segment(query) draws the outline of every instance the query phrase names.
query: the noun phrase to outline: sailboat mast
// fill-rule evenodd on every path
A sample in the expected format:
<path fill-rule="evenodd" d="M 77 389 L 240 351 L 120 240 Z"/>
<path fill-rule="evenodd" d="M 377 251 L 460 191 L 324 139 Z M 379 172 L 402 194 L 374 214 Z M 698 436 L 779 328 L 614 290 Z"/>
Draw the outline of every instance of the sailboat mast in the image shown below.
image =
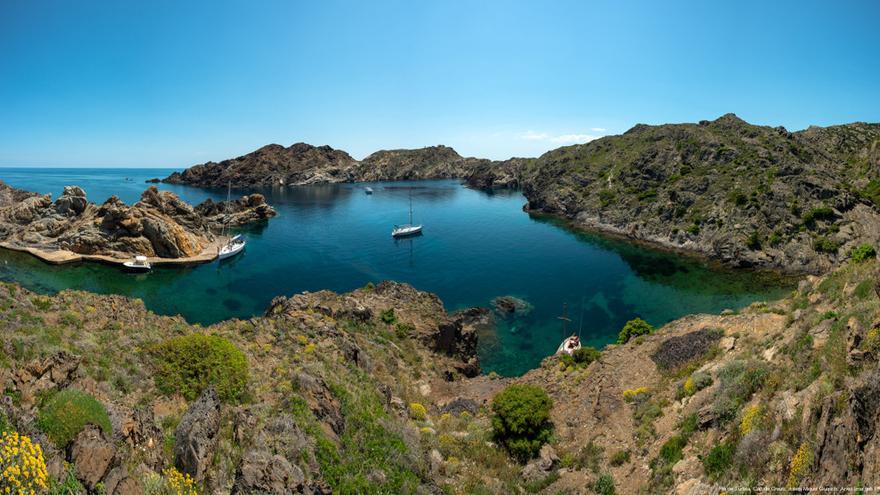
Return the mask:
<path fill-rule="evenodd" d="M 410 199 L 409 220 L 409 224 L 412 225 L 413 223 L 412 212 L 413 214 L 412 205 L 412 196 L 410 191 Z"/>

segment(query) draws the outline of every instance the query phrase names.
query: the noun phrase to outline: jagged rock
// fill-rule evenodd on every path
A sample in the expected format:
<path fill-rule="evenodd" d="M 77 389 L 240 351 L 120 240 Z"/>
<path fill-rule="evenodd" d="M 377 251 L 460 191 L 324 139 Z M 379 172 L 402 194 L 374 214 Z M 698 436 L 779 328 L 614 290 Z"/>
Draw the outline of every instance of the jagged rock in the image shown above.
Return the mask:
<path fill-rule="evenodd" d="M 660 344 L 655 352 L 651 357 L 658 367 L 665 369 L 675 368 L 704 355 L 709 350 L 711 346 L 721 338 L 721 333 L 712 329 L 703 329 L 680 336 L 671 337 Z"/>
<path fill-rule="evenodd" d="M 71 449 L 71 457 L 77 477 L 90 489 L 94 489 L 107 473 L 116 453 L 116 448 L 110 441 L 105 438 L 100 428 L 93 425 L 87 425 L 77 436 L 73 442 Z"/>
<path fill-rule="evenodd" d="M 65 186 L 63 192 L 55 203 L 55 208 L 58 213 L 64 215 L 69 213 L 78 215 L 84 212 L 88 204 L 85 191 L 81 188 L 77 186 Z"/>
<path fill-rule="evenodd" d="M 318 419 L 330 426 L 335 433 L 340 434 L 343 430 L 345 425 L 341 410 L 341 405 L 324 381 L 320 378 L 303 372 L 297 372 L 294 377 L 294 382 L 298 385 L 301 395 L 306 401 L 309 407 Z"/>
<path fill-rule="evenodd" d="M 280 455 L 273 455 L 260 451 L 249 451 L 243 457 L 237 471 L 232 491 L 232 495 L 255 495 L 303 493 L 305 478 L 301 469 Z"/>
<path fill-rule="evenodd" d="M 214 232 L 219 231 L 224 223 L 243 224 L 273 216 L 275 212 L 261 195 L 250 195 L 230 203 L 220 203 L 218 207 L 234 212 L 229 216 L 206 217 L 174 194 L 152 186 L 147 189 L 136 204 L 129 206 L 113 196 L 99 206 L 88 202 L 84 190 L 75 186 L 66 186 L 63 194 L 53 204 L 49 196 L 41 196 L 12 188 L 0 181 L 0 239 L 13 245 L 51 250 L 60 249 L 87 255 L 105 255 L 125 258 L 136 255 L 142 255 L 175 258 L 199 255 L 214 239 Z"/>
<path fill-rule="evenodd" d="M 128 469 L 123 466 L 119 466 L 112 469 L 105 478 L 104 483 L 104 489 L 106 494 L 111 495 L 140 495 L 144 493 L 144 485 L 138 477 L 129 475 Z"/>
<path fill-rule="evenodd" d="M 209 386 L 189 408 L 183 416 L 175 432 L 174 460 L 177 468 L 193 477 L 197 482 L 202 480 L 209 465 L 216 445 L 220 424 L 220 411 L 221 403 L 214 388 Z"/>
<path fill-rule="evenodd" d="M 493 299 L 491 303 L 496 312 L 503 317 L 523 317 L 529 314 L 533 310 L 533 306 L 525 300 L 511 296 L 500 296 Z"/>
<path fill-rule="evenodd" d="M 540 450 L 538 458 L 532 460 L 522 469 L 522 476 L 525 481 L 530 482 L 536 481 L 545 478 L 559 464 L 559 459 L 554 449 L 549 445 L 544 445 Z"/>
<path fill-rule="evenodd" d="M 139 454 L 143 463 L 153 469 L 160 469 L 164 461 L 162 449 L 163 435 L 161 428 L 156 424 L 152 409 L 142 407 L 137 409 L 123 421 L 119 432 L 131 448 L 135 449 Z"/>
<path fill-rule="evenodd" d="M 444 461 L 442 454 L 436 449 L 432 449 L 429 455 L 430 469 L 431 473 L 435 475 L 439 475 L 443 473 Z"/>
<path fill-rule="evenodd" d="M 77 375 L 78 367 L 81 361 L 80 357 L 72 355 L 64 350 L 46 358 L 33 360 L 24 367 L 16 370 L 13 375 L 13 383 L 21 395 L 23 404 L 32 405 L 38 393 L 43 391 L 67 387 Z"/>
<path fill-rule="evenodd" d="M 472 399 L 458 397 L 452 400 L 441 407 L 441 413 L 447 413 L 459 415 L 463 412 L 467 412 L 473 415 L 476 414 L 479 408 L 478 404 Z"/>

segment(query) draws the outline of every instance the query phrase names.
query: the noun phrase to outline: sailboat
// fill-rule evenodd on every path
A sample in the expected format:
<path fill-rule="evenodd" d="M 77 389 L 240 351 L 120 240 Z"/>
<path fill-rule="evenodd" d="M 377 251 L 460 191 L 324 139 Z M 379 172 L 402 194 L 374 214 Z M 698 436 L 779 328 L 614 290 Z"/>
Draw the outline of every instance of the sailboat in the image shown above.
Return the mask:
<path fill-rule="evenodd" d="M 245 239 L 239 234 L 234 236 L 222 246 L 218 249 L 218 259 L 221 260 L 232 257 L 243 251 L 246 245 Z M 228 184 L 227 205 L 231 200 L 231 183 Z M 225 235 L 225 229 L 226 225 L 224 221 L 221 237 Z"/>
<path fill-rule="evenodd" d="M 572 335 L 564 339 L 558 348 L 556 354 L 566 353 L 570 355 L 582 347 L 581 346 L 579 335 L 572 334 Z M 567 323 L 572 322 L 566 315 L 566 306 L 564 303 L 563 308 L 563 315 L 557 318 L 563 321 L 563 335 L 567 334 Z M 582 323 L 583 316 L 581 316 L 581 321 Z"/>
<path fill-rule="evenodd" d="M 402 225 L 395 225 L 392 231 L 392 237 L 398 238 L 420 234 L 423 228 L 421 224 L 417 225 L 413 225 L 412 215 L 413 217 L 412 200 L 412 196 L 410 192 L 409 223 Z"/>

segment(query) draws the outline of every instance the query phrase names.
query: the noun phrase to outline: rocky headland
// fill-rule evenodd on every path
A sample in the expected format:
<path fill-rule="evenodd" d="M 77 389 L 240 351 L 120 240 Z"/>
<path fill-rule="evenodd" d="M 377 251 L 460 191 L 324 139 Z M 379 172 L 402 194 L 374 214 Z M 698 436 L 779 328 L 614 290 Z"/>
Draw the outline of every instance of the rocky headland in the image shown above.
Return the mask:
<path fill-rule="evenodd" d="M 569 220 L 573 226 L 663 248 L 697 254 L 734 267 L 765 268 L 797 273 L 823 273 L 847 259 L 852 247 L 880 240 L 880 124 L 857 123 L 791 132 L 781 127 L 756 126 L 729 114 L 714 120 L 691 124 L 637 125 L 622 135 L 606 137 L 581 145 L 558 148 L 536 158 L 513 158 L 504 162 L 462 157 L 450 147 L 438 146 L 412 150 L 379 151 L 358 162 L 342 151 L 300 143 L 287 148 L 274 144 L 235 159 L 198 165 L 170 176 L 164 181 L 205 187 L 286 185 L 391 180 L 458 178 L 478 189 L 520 188 L 528 200 L 528 212 L 553 215 Z"/>
<path fill-rule="evenodd" d="M 67 186 L 57 200 L 53 201 L 50 195 L 42 195 L 13 188 L 0 182 L 0 241 L 4 247 L 29 251 L 35 254 L 48 253 L 48 259 L 57 259 L 50 254 L 62 252 L 78 255 L 125 260 L 137 255 L 167 259 L 177 259 L 198 257 L 215 242 L 223 226 L 239 226 L 269 218 L 276 214 L 260 194 L 252 194 L 233 201 L 218 203 L 208 200 L 194 207 L 183 201 L 173 193 L 149 187 L 135 205 L 127 205 L 114 195 L 99 205 L 88 201 L 85 191 L 75 186 Z"/>

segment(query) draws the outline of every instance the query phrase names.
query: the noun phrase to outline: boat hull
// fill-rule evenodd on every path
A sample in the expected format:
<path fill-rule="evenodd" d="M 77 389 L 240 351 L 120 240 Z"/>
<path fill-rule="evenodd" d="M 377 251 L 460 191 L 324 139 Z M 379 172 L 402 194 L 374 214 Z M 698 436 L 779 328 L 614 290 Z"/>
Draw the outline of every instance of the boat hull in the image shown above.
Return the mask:
<path fill-rule="evenodd" d="M 231 247 L 225 247 L 221 249 L 218 255 L 218 259 L 221 260 L 227 259 L 237 255 L 243 251 L 245 247 L 245 243 L 240 243 L 242 244 L 237 244 Z"/>
<path fill-rule="evenodd" d="M 125 271 L 133 273 L 145 273 L 151 271 L 151 265 L 144 265 L 136 264 L 128 262 L 123 263 Z"/>
<path fill-rule="evenodd" d="M 418 235 L 422 233 L 422 226 L 420 225 L 418 226 L 409 227 L 394 229 L 392 232 L 392 237 L 398 238 Z"/>

